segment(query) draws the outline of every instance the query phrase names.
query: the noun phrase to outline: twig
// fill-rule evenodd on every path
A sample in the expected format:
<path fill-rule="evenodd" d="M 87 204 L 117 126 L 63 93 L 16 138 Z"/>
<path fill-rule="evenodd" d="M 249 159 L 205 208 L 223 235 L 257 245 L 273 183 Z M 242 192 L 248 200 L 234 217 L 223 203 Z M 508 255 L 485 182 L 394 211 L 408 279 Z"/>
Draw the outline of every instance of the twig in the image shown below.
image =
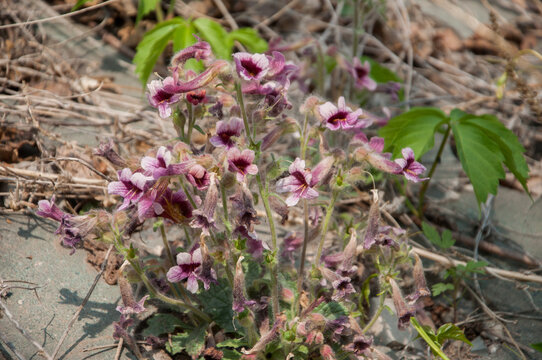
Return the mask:
<path fill-rule="evenodd" d="M 121 358 L 120 357 L 122 351 L 124 339 L 121 337 L 118 342 L 116 351 L 115 358 L 113 359 L 117 360 Z"/>
<path fill-rule="evenodd" d="M 492 275 L 494 274 L 506 278 L 521 281 L 534 282 L 542 284 L 542 276 L 528 274 L 491 267 L 485 267 L 484 270 L 488 273 Z M 432 260 L 441 264 L 448 266 L 466 265 L 465 261 L 454 260 L 456 259 L 450 259 L 443 256 L 427 250 L 416 247 L 412 247 L 412 251 L 418 255 L 425 258 Z"/>
<path fill-rule="evenodd" d="M 108 5 L 119 0 L 107 0 L 105 2 L 72 12 L 67 13 L 51 17 L 18 23 L 3 25 L 0 26 L 0 30 L 9 28 L 18 27 L 24 27 L 29 25 L 41 23 L 50 21 L 55 20 L 61 18 L 74 16 L 86 12 Z"/>
<path fill-rule="evenodd" d="M 77 310 L 68 324 L 57 345 L 53 353 L 52 358 L 54 360 L 59 351 L 61 346 L 66 338 L 70 330 L 77 319 L 80 313 L 88 301 L 98 282 L 100 278 L 104 272 L 107 265 L 108 260 L 114 245 L 112 244 L 109 248 L 106 254 L 103 262 L 101 266 L 101 270 L 100 271 L 95 278 L 93 283 L 83 301 Z"/>
<path fill-rule="evenodd" d="M 62 175 L 52 174 L 35 171 L 15 168 L 6 166 L 0 165 L 0 174 L 13 174 L 15 175 L 36 178 L 48 179 L 54 181 L 59 181 L 62 179 Z M 75 177 L 71 177 L 72 182 L 80 184 L 89 185 L 103 186 L 105 188 L 107 184 L 104 180 L 98 179 L 94 179 Z"/>
<path fill-rule="evenodd" d="M 103 178 L 108 181 L 114 181 L 110 177 L 104 174 L 95 168 L 93 165 L 82 159 L 73 157 L 56 157 L 52 158 L 43 158 L 42 160 L 63 161 L 74 161 L 80 163 L 99 176 Z"/>
<path fill-rule="evenodd" d="M 272 22 L 279 18 L 286 12 L 291 8 L 296 5 L 299 1 L 300 0 L 295 0 L 291 1 L 278 11 L 269 17 L 254 26 L 255 30 L 261 26 L 267 25 Z"/>
<path fill-rule="evenodd" d="M 46 359 L 50 360 L 54 359 L 45 350 L 40 344 L 33 340 L 26 330 L 24 330 L 14 318 L 10 311 L 9 310 L 4 303 L 0 300 L 0 306 L 8 319 L 26 339 L 35 347 L 39 350 L 39 351 Z"/>
<path fill-rule="evenodd" d="M 233 30 L 237 30 L 239 27 L 234 19 L 231 15 L 226 7 L 222 1 L 223 0 L 213 0 L 213 1 L 217 7 L 224 18 L 228 23 Z"/>

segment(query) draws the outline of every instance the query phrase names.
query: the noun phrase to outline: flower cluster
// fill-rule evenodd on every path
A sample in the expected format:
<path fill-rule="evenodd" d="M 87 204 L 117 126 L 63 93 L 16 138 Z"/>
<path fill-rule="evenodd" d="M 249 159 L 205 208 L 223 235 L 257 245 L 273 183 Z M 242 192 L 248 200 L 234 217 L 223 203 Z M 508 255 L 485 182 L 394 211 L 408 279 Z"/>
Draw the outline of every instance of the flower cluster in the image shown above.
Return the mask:
<path fill-rule="evenodd" d="M 250 349 L 243 351 L 243 359 L 258 358 L 272 342 L 289 342 L 306 346 L 314 358 L 335 359 L 337 350 L 358 358 L 376 358 L 380 356 L 371 337 L 347 311 L 331 316 L 329 308 L 357 309 L 362 283 L 368 279 L 367 271 L 359 260 L 360 250 L 379 261 L 381 294 L 393 296 L 401 328 L 407 326 L 417 300 L 428 295 L 420 259 L 415 257 L 414 273 L 416 290 L 404 300 L 395 278 L 395 256 L 408 256 L 407 235 L 403 230 L 383 223 L 377 198 L 371 205 L 364 230 L 338 221 L 335 227 L 346 234 L 347 244 L 336 251 L 323 248 L 337 200 L 353 192 L 361 178 L 359 174 L 371 168 L 415 182 L 423 181 L 424 166 L 417 161 L 411 148 L 402 149 L 403 158 L 393 159 L 384 150 L 384 139 L 377 137 L 368 138 L 364 132 L 379 119 L 350 103 L 342 95 L 332 103 L 312 95 L 302 108 L 304 119 L 298 119 L 290 99 L 294 82 L 303 83 L 302 67 L 290 62 L 278 50 L 263 54 L 235 53 L 232 64 L 215 58 L 208 43 L 198 39 L 196 43 L 173 56 L 168 77 L 150 82 L 147 94 L 150 105 L 156 108 L 161 118 L 171 118 L 180 140 L 151 150 L 138 160 L 127 161 L 115 153 L 112 142 L 101 144 L 95 153 L 110 160 L 117 170 L 117 180 L 109 183 L 107 192 L 120 198 L 112 216 L 96 212 L 81 217 L 62 212 L 52 201 L 40 200 L 38 214 L 61 223 L 58 230 L 64 245 L 74 248 L 99 225 L 108 224 L 116 247 L 153 296 L 192 312 L 189 320 L 202 329 L 223 327 L 221 334 L 229 332 L 226 327 L 242 328 Z M 157 222 L 164 244 L 166 260 L 142 256 L 127 235 L 150 219 Z M 128 330 L 134 319 L 129 316 L 143 312 L 147 296 L 135 301 L 130 286 L 121 274 L 119 281 L 123 302 L 117 309 L 122 316 L 115 326 L 115 337 L 133 343 Z M 355 59 L 345 65 L 356 88 L 377 91 L 377 85 L 370 77 L 370 65 Z M 285 237 L 280 251 L 275 216 L 285 225 L 290 212 L 297 213 L 303 207 L 303 231 L 297 228 Z M 228 298 L 223 299 L 235 316 L 230 321 L 220 322 L 224 314 L 204 313 L 211 306 L 200 299 L 221 296 L 224 288 Z M 308 241 L 319 242 L 312 270 L 308 276 L 304 267 Z M 166 227 L 181 227 L 182 233 L 173 251 L 167 237 Z M 204 68 L 199 74 L 185 68 L 188 59 L 201 60 Z M 300 257 L 297 279 L 289 278 L 296 257 Z M 194 128 L 202 133 L 203 142 L 194 143 L 191 135 Z M 204 344 L 198 355 L 217 352 Z M 117 214 L 124 214 L 124 227 L 119 227 Z M 299 141 L 283 136 L 292 132 L 297 132 Z M 283 357 L 294 358 L 299 355 L 292 353 Z"/>

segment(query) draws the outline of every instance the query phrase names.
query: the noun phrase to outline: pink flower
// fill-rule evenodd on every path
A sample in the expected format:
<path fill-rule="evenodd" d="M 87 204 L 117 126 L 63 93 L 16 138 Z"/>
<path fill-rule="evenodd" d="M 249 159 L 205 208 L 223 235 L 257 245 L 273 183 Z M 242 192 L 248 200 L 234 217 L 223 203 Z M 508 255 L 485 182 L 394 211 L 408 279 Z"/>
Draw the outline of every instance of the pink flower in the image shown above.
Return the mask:
<path fill-rule="evenodd" d="M 228 151 L 227 158 L 229 166 L 228 170 L 236 173 L 236 177 L 239 182 L 243 182 L 245 178 L 246 174 L 254 175 L 258 173 L 258 169 L 256 165 L 251 163 L 254 161 L 255 155 L 254 151 L 245 148 L 242 152 L 237 148 L 233 148 Z"/>
<path fill-rule="evenodd" d="M 53 195 L 50 201 L 46 200 L 40 200 L 38 203 L 38 211 L 36 211 L 36 214 L 42 217 L 49 218 L 60 222 L 65 214 L 55 203 L 55 196 Z"/>
<path fill-rule="evenodd" d="M 427 170 L 421 163 L 415 161 L 414 153 L 411 148 L 407 147 L 402 150 L 403 159 L 397 159 L 393 160 L 401 167 L 396 173 L 398 174 L 402 174 L 409 180 L 414 182 L 418 182 L 423 181 L 430 178 L 419 178 L 419 176 Z"/>
<path fill-rule="evenodd" d="M 134 173 L 128 168 L 126 168 L 118 172 L 118 177 L 119 181 L 109 183 L 108 188 L 109 194 L 121 195 L 124 199 L 123 203 L 118 210 L 124 210 L 132 203 L 134 204 L 138 202 L 144 194 L 146 190 L 148 190 L 150 186 L 150 182 L 154 179 L 139 172 Z"/>
<path fill-rule="evenodd" d="M 241 132 L 243 128 L 243 123 L 241 119 L 236 117 L 232 117 L 229 121 L 218 121 L 216 127 L 216 135 L 211 137 L 209 140 L 214 147 L 226 147 L 226 149 L 234 148 L 235 143 L 232 137 L 240 136 Z"/>
<path fill-rule="evenodd" d="M 162 146 L 158 150 L 155 158 L 148 156 L 143 157 L 141 161 L 141 166 L 148 176 L 152 176 L 156 180 L 163 176 L 167 176 L 178 175 L 186 173 L 188 169 L 192 162 L 188 161 L 183 163 L 175 164 L 171 164 L 171 160 L 172 156 L 170 151 L 166 147 Z"/>
<path fill-rule="evenodd" d="M 260 80 L 266 75 L 269 70 L 269 61 L 266 55 L 262 54 L 252 54 L 244 52 L 239 52 L 234 54 L 233 55 L 234 61 L 236 65 L 236 70 L 240 77 L 247 81 Z"/>
<path fill-rule="evenodd" d="M 353 59 L 353 64 L 347 64 L 347 68 L 353 77 L 355 81 L 355 87 L 359 89 L 367 88 L 370 91 L 374 91 L 377 86 L 376 82 L 369 77 L 370 71 L 370 65 L 368 61 L 365 61 L 363 65 L 362 65 L 360 60 L 357 57 Z"/>
<path fill-rule="evenodd" d="M 212 56 L 212 51 L 208 42 L 202 41 L 199 37 L 194 35 L 198 41 L 194 44 L 180 51 L 174 55 L 171 61 L 172 65 L 176 66 L 184 64 L 188 59 L 194 58 L 197 60 L 206 60 Z"/>
<path fill-rule="evenodd" d="M 150 82 L 147 86 L 148 90 L 147 95 L 150 105 L 158 109 L 161 118 L 168 118 L 172 113 L 171 105 L 179 101 L 180 97 L 181 97 L 180 93 L 166 91 L 165 88 L 167 86 L 175 86 L 176 81 L 173 77 L 169 76 L 163 80 L 154 80 Z"/>
<path fill-rule="evenodd" d="M 360 109 L 353 111 L 348 107 L 346 105 L 344 97 L 341 96 L 338 100 L 338 107 L 329 101 L 318 107 L 318 111 L 324 122 L 326 127 L 334 131 L 340 129 L 347 130 L 345 129 L 362 128 L 368 127 L 372 122 L 370 119 L 364 119 L 358 122 L 358 118 L 362 115 L 363 111 Z"/>
<path fill-rule="evenodd" d="M 209 186 L 210 180 L 210 176 L 208 171 L 202 166 L 198 164 L 193 164 L 188 170 L 185 176 L 189 182 L 199 190 L 205 190 Z"/>
<path fill-rule="evenodd" d="M 196 228 L 202 228 L 202 233 L 208 236 L 210 229 L 216 227 L 214 217 L 214 213 L 217 205 L 218 195 L 218 190 L 216 182 L 216 177 L 214 173 L 212 173 L 208 190 L 202 207 L 194 211 L 193 214 L 194 217 L 190 224 L 191 227 Z"/>
<path fill-rule="evenodd" d="M 382 171 L 396 174 L 401 171 L 400 165 L 395 162 L 390 160 L 391 154 L 382 152 L 384 148 L 384 139 L 379 137 L 372 137 L 369 141 L 364 133 L 359 132 L 354 138 L 351 143 L 359 146 L 354 151 L 354 156 L 357 161 L 367 161 L 374 167 Z"/>
<path fill-rule="evenodd" d="M 333 163 L 333 157 L 326 157 L 315 167 L 313 171 L 305 167 L 305 161 L 298 158 L 290 165 L 289 170 L 290 175 L 288 177 L 278 180 L 276 184 L 276 191 L 280 193 L 289 192 L 292 194 L 286 199 L 286 204 L 289 206 L 293 206 L 297 204 L 300 198 L 311 199 L 318 197 L 318 193 L 314 188 L 325 176 L 329 171 Z"/>
<path fill-rule="evenodd" d="M 201 248 L 198 248 L 190 253 L 182 252 L 177 255 L 177 265 L 170 268 L 167 274 L 168 281 L 173 282 L 179 282 L 187 278 L 187 288 L 190 292 L 195 293 L 198 291 L 199 286 L 197 281 L 199 277 L 198 272 L 201 270 L 202 260 Z"/>
<path fill-rule="evenodd" d="M 138 216 L 141 221 L 148 218 L 159 217 L 167 218 L 176 223 L 180 223 L 192 217 L 192 213 L 193 209 L 185 193 L 181 190 L 174 192 L 168 188 L 162 189 L 153 189 L 145 194 L 138 202 Z"/>

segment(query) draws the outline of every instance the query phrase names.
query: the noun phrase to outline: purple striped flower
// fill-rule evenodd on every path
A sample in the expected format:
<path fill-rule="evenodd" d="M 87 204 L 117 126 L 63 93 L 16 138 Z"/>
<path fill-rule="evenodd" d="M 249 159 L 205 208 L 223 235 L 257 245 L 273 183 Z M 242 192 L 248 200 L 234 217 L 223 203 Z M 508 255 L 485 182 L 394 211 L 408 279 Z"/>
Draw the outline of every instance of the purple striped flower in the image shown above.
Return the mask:
<path fill-rule="evenodd" d="M 350 73 L 354 79 L 354 84 L 356 88 L 361 89 L 365 88 L 370 91 L 374 91 L 377 86 L 376 82 L 369 76 L 370 72 L 370 63 L 366 60 L 362 65 L 360 60 L 357 57 L 353 59 L 353 64 L 347 64 L 347 68 Z"/>
<path fill-rule="evenodd" d="M 403 159 L 396 159 L 394 160 L 400 167 L 396 173 L 397 174 L 402 174 L 409 180 L 414 182 L 418 182 L 423 181 L 430 178 L 420 178 L 419 176 L 427 170 L 421 163 L 415 161 L 414 151 L 409 147 L 402 149 L 402 150 Z"/>
<path fill-rule="evenodd" d="M 278 180 L 276 184 L 276 189 L 277 193 L 290 192 L 290 196 L 286 200 L 286 204 L 289 206 L 293 206 L 297 204 L 301 198 L 308 199 L 313 199 L 318 197 L 318 193 L 314 188 L 327 174 L 331 168 L 333 161 L 333 157 L 325 157 L 312 171 L 305 167 L 305 161 L 298 158 L 290 165 L 289 170 L 290 175 L 288 177 Z"/>
<path fill-rule="evenodd" d="M 185 175 L 188 181 L 199 190 L 205 190 L 209 186 L 210 180 L 210 176 L 208 171 L 202 166 L 196 163 L 189 167 L 188 171 Z"/>
<path fill-rule="evenodd" d="M 233 148 L 228 151 L 227 158 L 229 164 L 228 170 L 236 173 L 236 177 L 239 182 L 243 182 L 247 174 L 254 175 L 258 173 L 258 169 L 256 165 L 251 163 L 254 161 L 255 155 L 254 151 L 247 149 L 241 151 L 237 148 Z"/>
<path fill-rule="evenodd" d="M 250 81 L 257 81 L 263 79 L 266 75 L 269 70 L 269 60 L 265 54 L 252 54 L 244 52 L 240 52 L 233 54 L 234 61 L 236 65 L 236 69 L 239 76 L 245 80 Z"/>
<path fill-rule="evenodd" d="M 119 195 L 124 198 L 123 204 L 119 208 L 118 210 L 123 210 L 132 204 L 137 203 L 149 188 L 153 178 L 145 175 L 139 172 L 134 173 L 128 168 L 126 168 L 121 171 L 118 171 L 118 177 L 119 181 L 109 183 L 108 188 L 109 194 Z"/>
<path fill-rule="evenodd" d="M 241 119 L 236 117 L 232 117 L 229 121 L 218 121 L 216 127 L 216 135 L 209 139 L 210 143 L 216 147 L 226 147 L 226 149 L 230 149 L 235 146 L 235 142 L 232 137 L 240 136 L 243 128 L 243 123 Z"/>
<path fill-rule="evenodd" d="M 156 180 L 163 176 L 167 176 L 178 175 L 183 174 L 187 172 L 189 167 L 193 162 L 189 161 L 184 162 L 177 164 L 171 164 L 172 155 L 170 151 L 166 147 L 162 146 L 157 151 L 156 157 L 152 157 L 148 156 L 143 157 L 141 161 L 141 166 L 145 171 L 145 175 L 151 176 Z"/>
<path fill-rule="evenodd" d="M 360 109 L 353 111 L 348 107 L 346 105 L 345 98 L 341 96 L 338 100 L 338 106 L 336 106 L 332 103 L 328 102 L 318 107 L 318 111 L 326 127 L 333 131 L 341 129 L 345 130 L 350 129 L 368 127 L 373 122 L 369 119 L 363 119 L 358 121 L 358 118 L 362 115 L 363 111 Z"/>
<path fill-rule="evenodd" d="M 198 282 L 197 281 L 199 277 L 198 272 L 200 271 L 202 263 L 202 258 L 201 249 L 198 248 L 189 253 L 183 252 L 177 254 L 177 265 L 170 268 L 167 274 L 168 281 L 173 283 L 183 281 L 181 280 L 187 279 L 187 290 L 193 293 L 197 292 L 199 288 Z"/>
<path fill-rule="evenodd" d="M 181 94 L 179 93 L 167 91 L 165 89 L 166 86 L 175 86 L 176 81 L 173 77 L 169 76 L 163 80 L 154 80 L 150 82 L 147 86 L 148 90 L 147 95 L 150 105 L 158 109 L 160 117 L 165 119 L 172 115 L 172 111 L 171 106 L 180 100 Z"/>
<path fill-rule="evenodd" d="M 390 160 L 392 154 L 388 153 L 382 153 L 384 146 L 384 139 L 379 137 L 372 137 L 369 141 L 364 133 L 359 132 L 354 138 L 351 143 L 355 145 L 359 145 L 354 151 L 354 156 L 357 161 L 367 161 L 374 167 L 384 172 L 397 174 L 401 172 L 401 166 L 397 163 Z"/>

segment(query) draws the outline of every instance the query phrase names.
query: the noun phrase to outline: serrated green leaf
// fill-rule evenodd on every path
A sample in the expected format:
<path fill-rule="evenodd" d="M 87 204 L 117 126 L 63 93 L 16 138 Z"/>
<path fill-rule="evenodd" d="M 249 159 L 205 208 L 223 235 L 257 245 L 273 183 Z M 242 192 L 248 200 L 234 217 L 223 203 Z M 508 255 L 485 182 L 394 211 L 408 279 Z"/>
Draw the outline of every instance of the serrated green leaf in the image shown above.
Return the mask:
<path fill-rule="evenodd" d="M 530 195 L 527 185 L 527 179 L 529 175 L 529 169 L 526 161 L 523 155 L 525 151 L 525 149 L 519 141 L 515 134 L 504 126 L 495 116 L 487 114 L 480 116 L 471 116 L 467 117 L 462 120 L 481 128 L 499 147 L 504 157 L 504 163 L 507 167 L 521 184 L 525 191 Z"/>
<path fill-rule="evenodd" d="M 432 292 L 433 296 L 437 296 L 447 291 L 451 290 L 455 289 L 454 288 L 453 284 L 449 283 L 437 283 L 432 286 Z"/>
<path fill-rule="evenodd" d="M 459 265 L 457 266 L 458 268 L 462 267 L 467 273 L 474 273 L 485 274 L 485 271 L 482 269 L 490 264 L 484 261 L 471 261 L 473 260 L 466 262 L 466 266 Z"/>
<path fill-rule="evenodd" d="M 452 234 L 450 230 L 449 229 L 445 229 L 442 233 L 441 235 L 441 239 L 442 241 L 440 247 L 443 249 L 447 249 L 454 245 L 455 244 L 455 240 L 452 238 Z"/>
<path fill-rule="evenodd" d="M 531 347 L 537 351 L 542 353 L 542 342 L 538 343 L 530 344 Z"/>
<path fill-rule="evenodd" d="M 138 45 L 136 51 L 133 61 L 136 66 L 135 72 L 138 76 L 143 85 L 145 85 L 158 59 L 173 36 L 174 31 L 180 26 L 184 25 L 184 20 L 179 18 L 176 18 L 160 23 L 151 30 L 146 33 L 141 41 Z"/>
<path fill-rule="evenodd" d="M 448 323 L 441 326 L 438 330 L 436 335 L 438 343 L 443 344 L 445 340 L 458 340 L 466 343 L 472 347 L 472 343 L 467 339 L 462 330 L 452 323 Z"/>
<path fill-rule="evenodd" d="M 385 139 L 386 151 L 391 151 L 394 157 L 399 156 L 402 149 L 406 147 L 412 148 L 417 159 L 418 159 L 434 146 L 434 135 L 440 126 L 448 121 L 447 117 L 441 110 L 434 108 L 414 108 L 409 111 L 402 114 L 391 119 L 386 126 L 382 127 L 379 131 L 379 135 Z"/>
<path fill-rule="evenodd" d="M 203 17 L 195 20 L 193 22 L 201 37 L 210 44 L 215 55 L 219 58 L 226 59 L 230 59 L 233 42 L 229 39 L 226 30 L 218 23 L 210 19 L 204 18 Z"/>
<path fill-rule="evenodd" d="M 232 45 L 234 41 L 238 41 L 246 47 L 249 52 L 256 53 L 265 53 L 268 49 L 268 45 L 266 41 L 261 37 L 255 29 L 251 28 L 241 28 L 236 30 L 231 31 L 228 35 L 229 40 Z"/>
<path fill-rule="evenodd" d="M 205 313 L 209 315 L 215 322 L 227 332 L 235 332 L 236 328 L 240 328 L 240 324 L 235 327 L 233 322 L 234 316 L 232 308 L 232 303 L 233 299 L 232 295 L 232 291 L 226 279 L 220 279 L 218 284 L 212 283 L 209 290 L 203 290 L 197 295 L 203 305 Z"/>
<path fill-rule="evenodd" d="M 223 356 L 222 360 L 237 360 L 241 359 L 242 355 L 241 353 L 236 350 L 232 349 L 227 349 L 227 348 L 221 350 L 223 354 Z"/>
<path fill-rule="evenodd" d="M 156 7 L 160 5 L 160 0 L 139 0 L 138 9 L 136 19 L 136 24 L 138 24 L 141 19 L 147 14 L 156 9 Z"/>
<path fill-rule="evenodd" d="M 166 350 L 173 355 L 185 351 L 193 358 L 199 354 L 203 349 L 205 345 L 205 336 L 207 324 L 196 328 L 188 332 L 183 333 L 171 336 L 171 341 L 166 342 Z"/>
<path fill-rule="evenodd" d="M 150 318 L 147 322 L 147 327 L 144 329 L 142 334 L 145 336 L 159 336 L 162 334 L 172 333 L 176 327 L 185 327 L 182 321 L 174 315 L 170 314 L 158 313 Z"/>
<path fill-rule="evenodd" d="M 434 244 L 439 244 L 441 239 L 439 234 L 437 230 L 431 225 L 425 222 L 422 222 L 422 229 L 425 236 Z"/>
<path fill-rule="evenodd" d="M 348 310 L 341 304 L 332 300 L 331 302 L 321 304 L 315 308 L 314 312 L 319 313 L 323 315 L 327 318 L 333 320 L 341 317 L 348 316 Z"/>
<path fill-rule="evenodd" d="M 456 142 L 458 155 L 463 168 L 472 183 L 475 194 L 479 204 L 485 202 L 489 194 L 495 195 L 497 192 L 499 180 L 505 178 L 505 173 L 502 166 L 504 159 L 499 147 L 488 135 L 486 131 L 468 121 L 463 121 L 459 120 L 451 122 L 452 130 Z"/>

